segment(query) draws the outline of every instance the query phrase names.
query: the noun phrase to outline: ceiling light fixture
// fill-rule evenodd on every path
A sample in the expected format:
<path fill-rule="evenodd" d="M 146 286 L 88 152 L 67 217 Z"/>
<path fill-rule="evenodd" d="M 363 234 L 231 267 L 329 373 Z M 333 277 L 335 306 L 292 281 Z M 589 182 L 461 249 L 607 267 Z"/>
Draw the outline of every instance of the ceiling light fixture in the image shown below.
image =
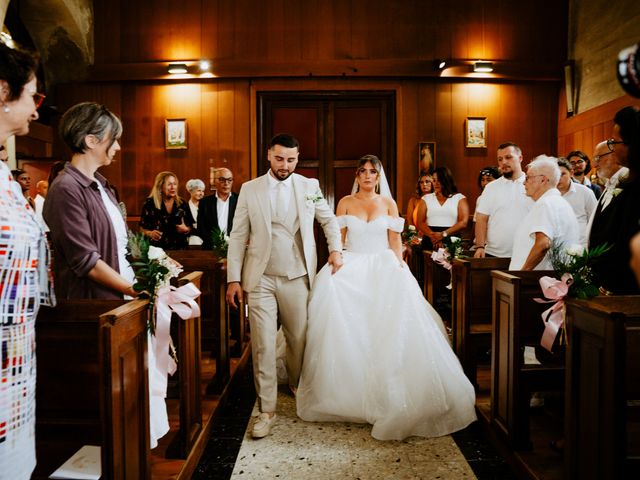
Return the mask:
<path fill-rule="evenodd" d="M 167 70 L 169 74 L 183 74 L 187 73 L 188 69 L 187 70 L 187 65 L 183 63 L 172 63 L 168 65 L 168 70 Z"/>
<path fill-rule="evenodd" d="M 493 63 L 489 61 L 484 61 L 480 60 L 475 62 L 474 61 L 473 70 L 476 73 L 489 73 L 493 71 Z"/>

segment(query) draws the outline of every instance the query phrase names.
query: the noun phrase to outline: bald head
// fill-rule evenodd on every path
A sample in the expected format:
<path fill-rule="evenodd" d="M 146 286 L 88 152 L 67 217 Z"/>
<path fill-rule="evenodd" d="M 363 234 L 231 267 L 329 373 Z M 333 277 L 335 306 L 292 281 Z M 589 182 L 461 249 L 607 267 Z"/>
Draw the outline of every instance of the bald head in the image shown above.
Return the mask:
<path fill-rule="evenodd" d="M 39 180 L 36 185 L 36 189 L 37 193 L 43 197 L 46 197 L 48 190 L 48 181 L 46 180 Z"/>
<path fill-rule="evenodd" d="M 604 180 L 611 178 L 621 167 L 615 152 L 612 152 L 607 145 L 607 141 L 602 141 L 595 146 L 593 157 L 593 164 L 597 171 L 598 177 Z"/>

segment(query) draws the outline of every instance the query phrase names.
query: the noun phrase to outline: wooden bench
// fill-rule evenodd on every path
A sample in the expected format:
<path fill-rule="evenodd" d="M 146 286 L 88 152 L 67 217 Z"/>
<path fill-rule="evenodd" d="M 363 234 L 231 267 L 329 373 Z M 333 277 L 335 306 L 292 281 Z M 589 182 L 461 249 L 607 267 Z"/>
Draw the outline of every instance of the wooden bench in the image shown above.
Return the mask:
<path fill-rule="evenodd" d="M 640 474 L 640 296 L 603 296 L 586 301 L 573 299 L 567 300 L 567 326 L 568 334 L 565 409 L 565 478 L 593 479 L 608 478 L 637 478 Z"/>
<path fill-rule="evenodd" d="M 546 275 L 553 276 L 553 271 L 512 271 L 508 272 L 492 271 L 492 365 L 491 406 L 490 423 L 498 434 L 503 436 L 511 448 L 515 450 L 531 449 L 529 434 L 529 404 L 531 393 L 535 391 L 551 391 L 562 390 L 564 383 L 564 357 L 560 348 L 560 353 L 545 355 L 544 349 L 536 348 L 536 353 L 542 365 L 525 365 L 524 360 L 524 346 L 539 346 L 544 327 L 540 314 L 551 305 L 535 303 L 533 298 L 544 298 L 539 283 L 539 278 Z"/>
<path fill-rule="evenodd" d="M 182 319 L 174 313 L 172 317 L 172 325 L 177 325 L 177 345 L 178 367 L 174 376 L 177 376 L 180 405 L 180 416 L 179 431 L 174 440 L 167 450 L 166 457 L 171 458 L 186 458 L 197 440 L 202 428 L 201 370 L 201 346 L 200 333 L 201 329 L 200 316 L 185 320 Z M 203 272 L 197 271 L 182 276 L 178 281 L 178 286 L 182 286 L 192 282 L 200 290 Z M 195 302 L 202 305 L 199 296 Z"/>
<path fill-rule="evenodd" d="M 42 307 L 36 321 L 37 359 L 36 418 L 36 445 L 38 462 L 33 478 L 46 478 L 83 445 L 101 445 L 102 478 L 115 479 L 135 478 L 148 479 L 150 475 L 149 454 L 149 395 L 146 359 L 148 301 L 138 300 L 129 302 L 106 300 L 62 300 L 55 309 Z"/>
<path fill-rule="evenodd" d="M 435 262 L 431 257 L 433 252 L 430 250 L 423 250 L 423 262 L 424 266 L 423 275 L 423 293 L 428 302 L 435 308 L 442 317 L 443 321 L 448 324 L 451 320 L 450 305 L 450 301 L 451 291 L 445 287 L 451 283 L 451 272 Z"/>
<path fill-rule="evenodd" d="M 452 344 L 467 376 L 477 389 L 477 357 L 481 348 L 488 351 L 491 345 L 492 319 L 491 321 L 492 291 L 491 270 L 507 270 L 511 259 L 490 257 L 477 259 L 470 256 L 469 258 L 454 260 L 452 271 Z"/>

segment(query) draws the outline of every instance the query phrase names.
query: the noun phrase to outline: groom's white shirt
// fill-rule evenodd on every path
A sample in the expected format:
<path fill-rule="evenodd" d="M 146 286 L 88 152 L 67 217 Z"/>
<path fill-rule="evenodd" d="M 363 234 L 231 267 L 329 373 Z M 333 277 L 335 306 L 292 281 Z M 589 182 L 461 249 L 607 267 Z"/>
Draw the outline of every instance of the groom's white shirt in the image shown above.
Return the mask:
<path fill-rule="evenodd" d="M 271 197 L 269 173 L 242 184 L 234 217 L 234 225 L 230 236 L 227 260 L 227 282 L 241 282 L 243 291 L 250 292 L 255 288 L 263 275 L 270 257 L 272 237 L 272 218 Z M 317 258 L 313 227 L 314 218 L 322 225 L 330 251 L 341 251 L 340 231 L 336 218 L 324 198 L 316 199 L 320 191 L 318 181 L 293 173 L 290 177 L 293 190 L 293 198 L 296 204 L 303 247 L 304 260 L 310 284 L 312 287 L 317 268 Z"/>

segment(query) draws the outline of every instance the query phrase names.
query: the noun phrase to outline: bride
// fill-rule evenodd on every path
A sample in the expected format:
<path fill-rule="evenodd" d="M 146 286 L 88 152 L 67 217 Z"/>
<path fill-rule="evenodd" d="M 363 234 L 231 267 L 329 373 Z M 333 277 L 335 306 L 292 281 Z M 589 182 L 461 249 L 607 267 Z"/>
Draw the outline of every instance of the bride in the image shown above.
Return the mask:
<path fill-rule="evenodd" d="M 401 233 L 404 223 L 391 196 L 379 158 L 368 154 L 359 160 L 353 193 L 339 201 L 337 213 L 346 249 L 343 266 L 335 275 L 325 265 L 316 278 L 310 301 L 306 349 L 296 402 L 298 415 L 305 421 L 345 421 L 373 424 L 372 437 L 381 440 L 400 440 L 413 435 L 428 437 L 442 436 L 464 428 L 476 419 L 474 388 L 465 376 L 458 360 L 450 347 L 441 318 L 423 297 L 419 286 L 401 257 Z"/>

